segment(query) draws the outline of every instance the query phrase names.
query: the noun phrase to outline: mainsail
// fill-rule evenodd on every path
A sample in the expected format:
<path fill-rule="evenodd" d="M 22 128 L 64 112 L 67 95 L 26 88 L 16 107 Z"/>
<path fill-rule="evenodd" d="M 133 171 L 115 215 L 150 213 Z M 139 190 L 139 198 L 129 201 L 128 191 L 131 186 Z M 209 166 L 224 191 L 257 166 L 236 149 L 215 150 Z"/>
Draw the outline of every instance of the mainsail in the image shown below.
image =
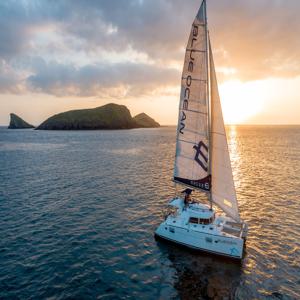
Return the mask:
<path fill-rule="evenodd" d="M 202 4 L 196 17 L 193 23 L 185 55 L 185 59 L 182 77 L 177 136 L 175 164 L 174 173 L 174 181 L 180 183 L 208 192 L 211 200 L 227 214 L 237 221 L 239 221 L 239 214 L 227 142 L 214 65 L 212 53 L 208 36 L 206 17 L 206 1 L 202 1 Z"/>
<path fill-rule="evenodd" d="M 208 63 L 207 59 L 208 45 L 206 22 L 206 14 L 205 1 L 203 1 L 198 13 L 192 25 L 190 36 L 186 50 L 184 66 L 182 75 L 181 90 L 177 136 L 176 153 L 174 173 L 174 180 L 181 183 L 204 190 L 210 191 L 210 180 L 208 159 L 209 153 L 208 143 L 209 139 L 208 108 Z"/>

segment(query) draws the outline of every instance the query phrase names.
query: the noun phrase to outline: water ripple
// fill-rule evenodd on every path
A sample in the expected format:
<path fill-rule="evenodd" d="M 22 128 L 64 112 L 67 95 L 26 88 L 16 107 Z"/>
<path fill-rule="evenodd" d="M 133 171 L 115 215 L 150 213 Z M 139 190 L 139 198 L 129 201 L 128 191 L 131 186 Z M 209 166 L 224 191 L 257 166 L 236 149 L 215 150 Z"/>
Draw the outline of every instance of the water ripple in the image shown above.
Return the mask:
<path fill-rule="evenodd" d="M 300 299 L 300 281 L 300 198 L 300 127 L 228 127 L 229 144 L 241 214 L 249 224 L 250 232 L 247 242 L 246 257 L 240 264 L 224 259 L 183 249 L 157 241 L 153 237 L 154 230 L 161 221 L 161 212 L 168 199 L 174 195 L 174 187 L 171 181 L 175 146 L 175 127 L 143 130 L 64 132 L 14 131 L 0 129 L 0 292 L 0 299 L 179 299 Z"/>

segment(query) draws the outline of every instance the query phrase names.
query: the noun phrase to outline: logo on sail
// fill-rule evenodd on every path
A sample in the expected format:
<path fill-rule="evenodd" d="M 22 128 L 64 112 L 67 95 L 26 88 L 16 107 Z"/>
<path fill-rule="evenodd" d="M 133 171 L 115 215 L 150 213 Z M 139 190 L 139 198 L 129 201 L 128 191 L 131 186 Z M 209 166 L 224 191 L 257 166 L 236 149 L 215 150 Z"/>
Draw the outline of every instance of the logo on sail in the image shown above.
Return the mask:
<path fill-rule="evenodd" d="M 185 112 L 183 111 L 188 109 L 190 94 L 190 90 L 192 83 L 193 79 L 191 75 L 189 75 L 185 78 L 181 78 L 186 80 L 186 87 L 184 91 L 184 98 L 182 106 L 182 111 L 180 119 L 180 123 L 179 132 L 184 135 L 183 129 L 184 131 L 185 125 L 185 121 L 187 117 Z M 193 25 L 192 34 L 191 47 L 192 48 L 186 51 L 190 51 L 189 57 L 188 68 L 188 72 L 193 73 L 194 67 L 194 62 L 195 58 L 194 55 L 195 49 L 193 49 L 194 45 L 195 44 L 193 43 L 197 41 L 198 33 L 198 27 L 197 25 Z"/>
<path fill-rule="evenodd" d="M 208 158 L 208 148 L 201 140 L 196 147 L 196 145 L 192 148 L 196 150 L 196 153 L 194 159 L 202 168 L 206 173 L 208 170 L 207 166 Z M 205 150 L 205 153 L 202 151 Z"/>

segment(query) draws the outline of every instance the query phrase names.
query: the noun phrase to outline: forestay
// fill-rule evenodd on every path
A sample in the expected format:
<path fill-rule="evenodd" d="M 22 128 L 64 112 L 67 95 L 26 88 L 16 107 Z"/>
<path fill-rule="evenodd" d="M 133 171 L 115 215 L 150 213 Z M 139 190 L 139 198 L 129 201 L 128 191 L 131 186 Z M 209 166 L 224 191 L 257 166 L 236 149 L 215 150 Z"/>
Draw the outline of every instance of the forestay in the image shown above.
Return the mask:
<path fill-rule="evenodd" d="M 228 148 L 225 128 L 223 118 L 222 110 L 219 96 L 216 76 L 210 43 L 209 42 L 210 60 L 210 77 L 211 99 L 211 171 L 212 177 L 211 200 L 222 209 L 231 217 L 236 221 L 240 221 L 236 196 L 229 153 Z"/>
<path fill-rule="evenodd" d="M 208 191 L 210 190 L 209 160 L 209 147 L 208 142 L 209 138 L 208 119 L 208 66 L 207 55 L 208 47 L 207 43 L 206 14 L 205 1 L 203 1 L 198 13 L 193 23 L 186 50 L 184 66 L 182 75 L 181 90 L 177 136 L 176 153 L 174 173 L 174 178 L 175 182 L 183 183 L 193 187 Z"/>

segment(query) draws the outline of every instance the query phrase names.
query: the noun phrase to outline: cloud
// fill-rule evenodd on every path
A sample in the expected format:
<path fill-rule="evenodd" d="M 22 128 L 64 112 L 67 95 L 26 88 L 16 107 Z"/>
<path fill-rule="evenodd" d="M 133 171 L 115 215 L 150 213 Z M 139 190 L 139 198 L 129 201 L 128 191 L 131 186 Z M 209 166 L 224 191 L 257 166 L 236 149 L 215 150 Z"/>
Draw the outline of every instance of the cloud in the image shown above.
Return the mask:
<path fill-rule="evenodd" d="M 27 82 L 28 88 L 36 92 L 41 92 L 61 96 L 70 95 L 83 97 L 98 95 L 104 97 L 109 97 L 113 96 L 119 98 L 131 96 L 140 96 L 155 92 L 167 86 L 173 85 L 179 82 L 179 74 L 177 70 L 170 68 L 165 68 L 153 65 L 137 64 L 128 62 L 124 63 L 108 64 L 102 64 L 86 65 L 82 67 L 77 67 L 67 64 L 60 64 L 54 61 L 47 63 L 41 59 L 36 63 L 35 70 L 35 74 L 28 77 Z"/>
<path fill-rule="evenodd" d="M 21 0 L 0 1 L 0 58 L 7 69 L 0 71 L 0 91 L 20 92 L 22 84 L 24 88 L 56 95 L 91 95 L 100 93 L 109 94 L 139 95 L 151 91 L 153 87 L 178 84 L 179 73 L 171 67 L 182 65 L 185 46 L 192 21 L 200 3 L 198 0 L 97 0 L 59 0 L 55 1 Z M 300 40 L 296 37 L 300 36 L 300 20 L 298 16 L 300 2 L 296 0 L 283 1 L 279 0 L 255 0 L 251 1 L 235 0 L 209 0 L 208 7 L 210 34 L 220 81 L 236 78 L 244 81 L 269 77 L 293 77 L 300 74 Z M 131 52 L 144 57 L 144 61 L 135 62 L 135 57 L 126 57 L 126 53 Z M 115 59 L 115 63 L 106 61 L 108 57 Z M 42 57 L 42 63 L 38 66 L 38 57 Z"/>
<path fill-rule="evenodd" d="M 8 60 L 18 55 L 21 55 L 27 52 L 30 48 L 31 40 L 35 29 L 42 26 L 51 21 L 57 22 L 60 17 L 59 10 L 55 9 L 55 4 L 48 6 L 50 3 L 33 0 L 29 1 L 21 0 L 18 1 L 14 0 L 0 1 L 0 58 Z"/>
<path fill-rule="evenodd" d="M 236 77 L 243 80 L 251 80 L 269 77 L 293 77 L 300 74 L 300 40 L 296 37 L 300 35 L 300 19 L 297 17 L 300 6 L 300 1 L 272 1 L 268 0 L 240 1 L 235 0 L 230 2 L 228 1 L 213 2 L 211 9 L 211 33 L 214 49 L 224 50 L 216 53 L 216 61 L 218 66 L 236 69 L 238 71 L 231 77 Z"/>
<path fill-rule="evenodd" d="M 10 93 L 15 94 L 20 94 L 23 90 L 24 92 L 24 86 L 22 80 L 17 72 L 9 65 L 3 60 L 0 60 L 0 92 L 6 94 Z"/>
<path fill-rule="evenodd" d="M 72 8 L 83 13 L 79 14 L 73 14 L 68 22 L 64 24 L 64 30 L 86 42 L 89 48 L 103 48 L 118 51 L 129 46 L 136 50 L 147 54 L 152 58 L 161 60 L 162 58 L 166 60 L 178 59 L 179 55 L 182 57 L 182 48 L 187 37 L 188 31 L 196 10 L 190 10 L 190 5 L 185 5 L 182 1 L 174 0 L 147 0 L 143 1 L 137 0 L 114 0 L 112 1 L 77 1 L 75 5 L 72 1 Z"/>
<path fill-rule="evenodd" d="M 250 80 L 267 77 L 292 77 L 300 73 L 300 42 L 297 37 L 300 33 L 300 21 L 298 14 L 300 3 L 296 0 L 283 1 L 277 0 L 255 0 L 251 1 L 231 0 L 208 0 L 209 25 L 216 55 L 216 64 L 220 66 L 238 70 L 233 77 L 239 77 L 239 79 Z M 120 51 L 130 45 L 135 50 L 146 54 L 155 61 L 169 63 L 173 62 L 182 63 L 183 52 L 192 21 L 199 5 L 199 1 L 165 0 L 112 0 L 110 1 L 75 1 L 69 2 L 74 10 L 81 13 L 72 13 L 68 22 L 64 24 L 63 30 L 83 41 L 83 46 L 87 49 L 102 48 L 114 51 Z M 224 50 L 227 55 L 222 55 L 220 50 Z M 224 76 L 224 80 L 230 76 Z"/>

